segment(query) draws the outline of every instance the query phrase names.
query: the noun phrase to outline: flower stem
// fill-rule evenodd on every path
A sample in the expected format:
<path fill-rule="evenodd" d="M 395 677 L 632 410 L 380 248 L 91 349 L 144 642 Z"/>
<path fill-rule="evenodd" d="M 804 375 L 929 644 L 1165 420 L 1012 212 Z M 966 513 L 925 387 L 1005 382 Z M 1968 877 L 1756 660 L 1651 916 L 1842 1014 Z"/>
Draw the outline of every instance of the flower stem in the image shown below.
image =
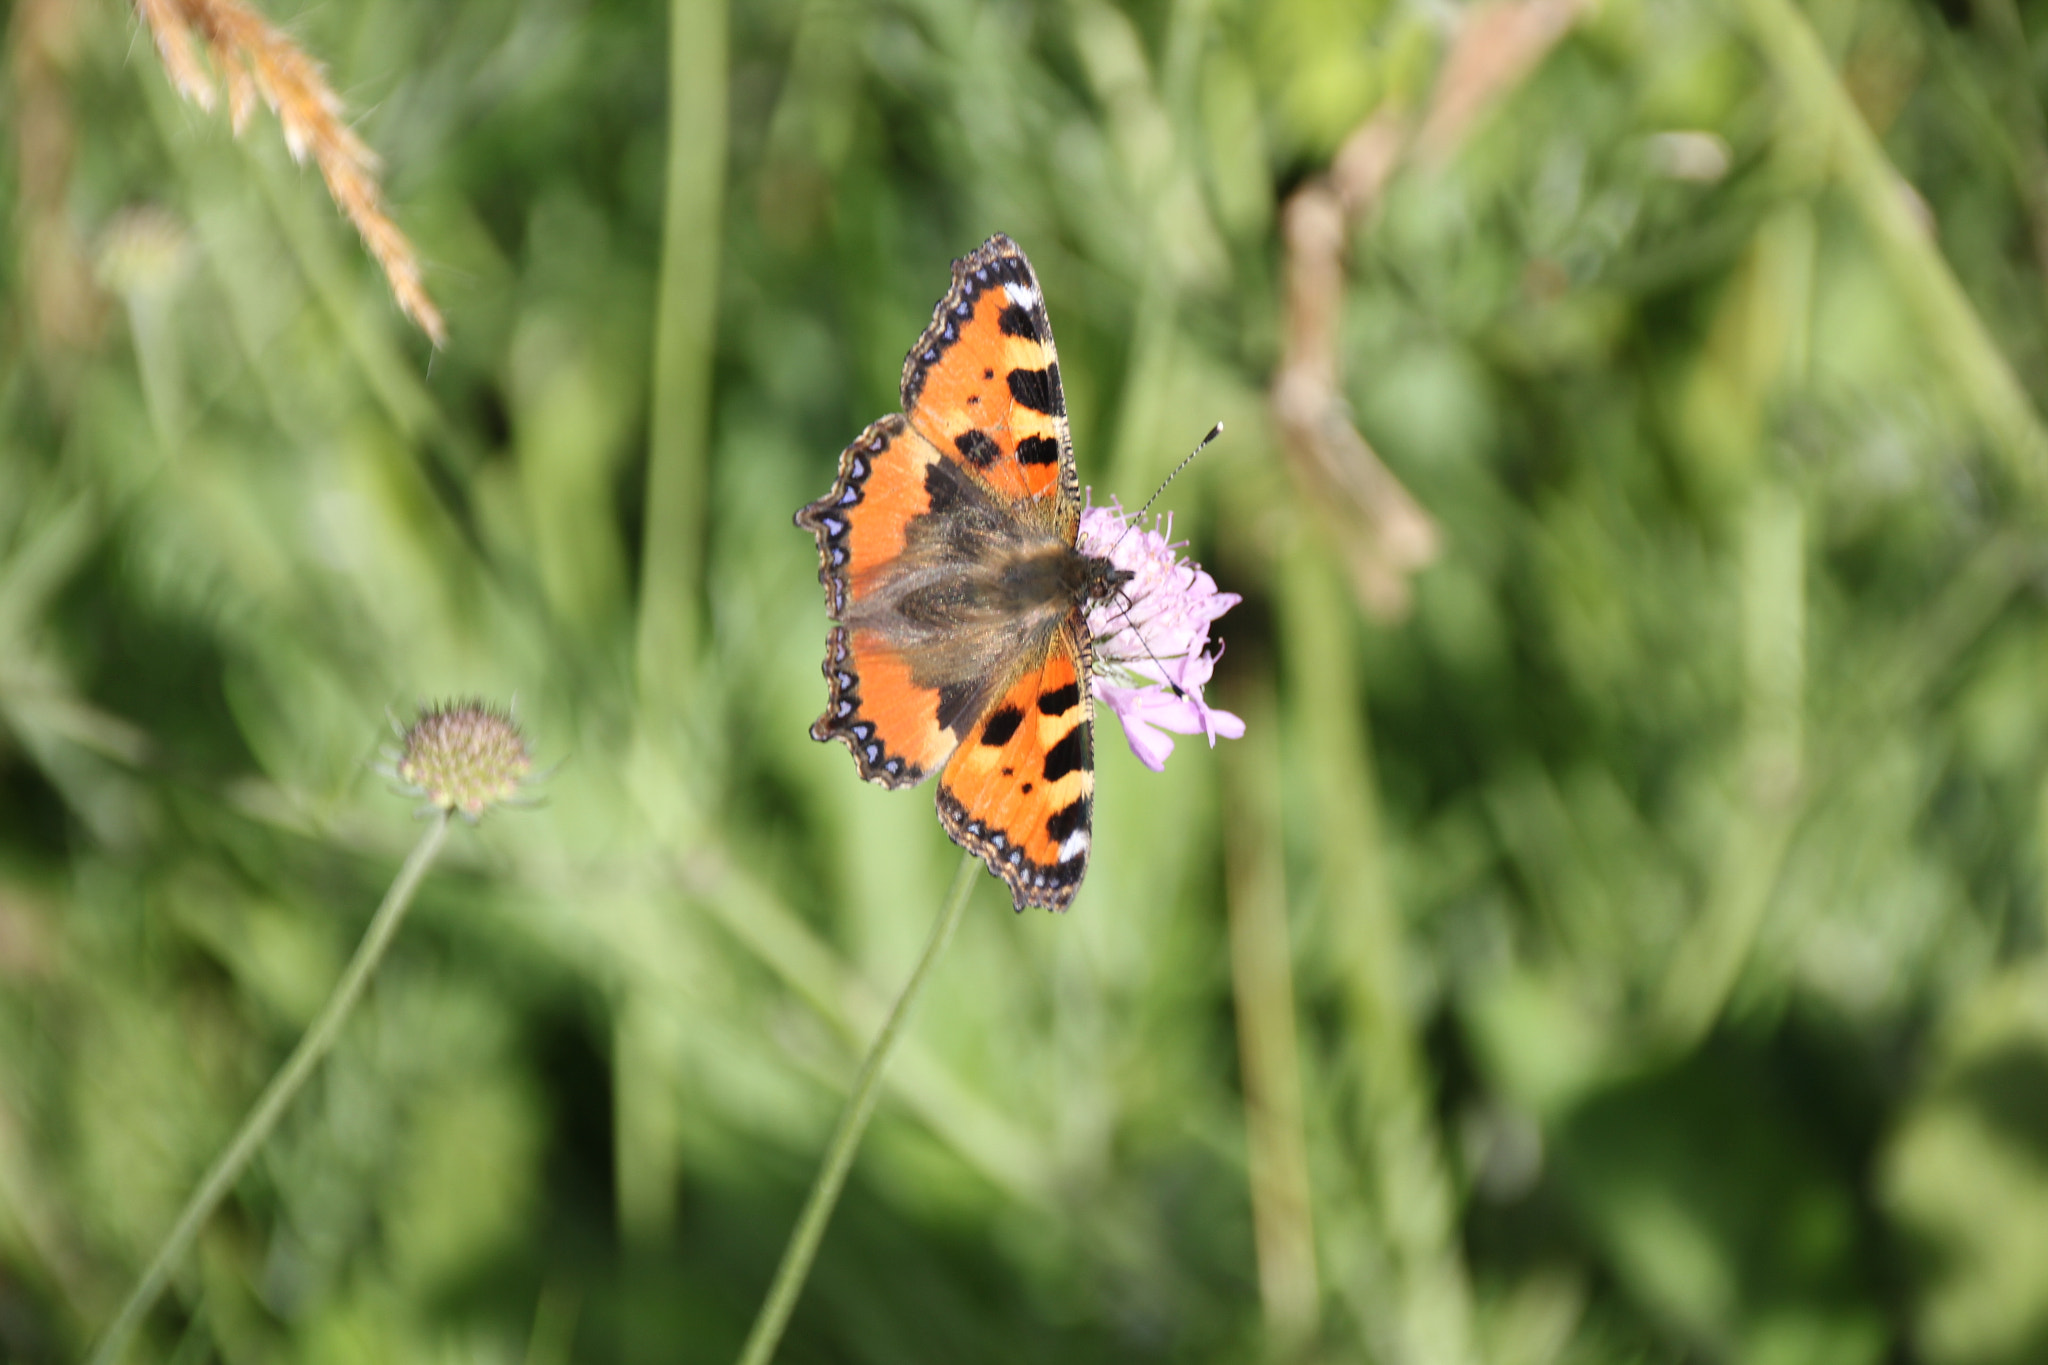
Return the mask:
<path fill-rule="evenodd" d="M 1759 51 L 1778 74 L 1802 116 L 1802 129 L 1827 139 L 1834 171 L 1885 256 L 1908 306 L 1915 312 L 1931 357 L 1948 367 L 1953 381 L 1968 400 L 1996 452 L 2006 460 L 2017 482 L 2037 495 L 2048 487 L 2048 436 L 2028 394 L 1937 246 L 1934 235 L 1914 210 L 1905 181 L 1890 162 L 1804 14 L 1789 0 L 1742 0 Z"/>
<path fill-rule="evenodd" d="M 703 628 L 702 592 L 712 401 L 727 159 L 730 22 L 727 0 L 670 0 L 666 193 L 654 334 L 643 560 L 636 652 L 641 703 L 663 724 L 673 719 L 672 699 L 689 691 L 677 683 L 693 674 Z"/>
<path fill-rule="evenodd" d="M 881 1079 L 909 1017 L 934 967 L 957 926 L 975 880 L 979 860 L 971 853 L 966 853 L 922 955 L 861 1065 L 807 1200 L 739 1360 L 739 1365 L 766 1365 L 771 1360 L 804 1283 L 879 1095 Z"/>
<path fill-rule="evenodd" d="M 326 1056 L 397 930 L 427 870 L 445 839 L 450 817 L 438 811 L 384 897 L 362 941 L 325 1007 L 272 1081 L 188 1201 L 172 1229 L 93 1352 L 89 1365 L 113 1365 L 210 1215 L 239 1178 L 316 1065 Z"/>

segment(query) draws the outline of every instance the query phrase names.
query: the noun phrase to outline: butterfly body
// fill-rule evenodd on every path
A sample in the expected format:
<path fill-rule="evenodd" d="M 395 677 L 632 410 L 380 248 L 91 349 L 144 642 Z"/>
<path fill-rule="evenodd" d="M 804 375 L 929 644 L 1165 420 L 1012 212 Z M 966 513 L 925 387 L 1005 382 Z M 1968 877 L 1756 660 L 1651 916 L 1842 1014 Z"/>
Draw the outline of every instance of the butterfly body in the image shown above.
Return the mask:
<path fill-rule="evenodd" d="M 1075 547 L 1081 508 L 1057 360 L 1034 274 L 1020 250 L 1000 234 L 954 265 L 953 283 L 903 368 L 903 412 L 876 420 L 843 452 L 834 488 L 796 513 L 797 524 L 816 535 L 831 629 L 824 668 L 831 696 L 811 735 L 846 744 L 864 778 L 892 787 L 915 785 L 939 770 L 938 811 L 949 836 L 978 854 L 1011 888 L 1016 907 L 1067 908 L 1088 859 L 1093 782 L 1088 607 L 1114 593 L 1129 575 Z"/>

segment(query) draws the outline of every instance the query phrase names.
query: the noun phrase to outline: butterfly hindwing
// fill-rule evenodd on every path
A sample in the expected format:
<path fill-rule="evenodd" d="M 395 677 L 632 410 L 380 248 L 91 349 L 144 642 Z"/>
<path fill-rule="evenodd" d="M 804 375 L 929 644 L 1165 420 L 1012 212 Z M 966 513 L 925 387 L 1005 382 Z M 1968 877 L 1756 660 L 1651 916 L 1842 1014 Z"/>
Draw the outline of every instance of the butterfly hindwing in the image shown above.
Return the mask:
<path fill-rule="evenodd" d="M 880 581 L 901 558 L 915 521 L 931 512 L 927 476 L 942 457 L 897 414 L 876 421 L 842 452 L 838 480 L 825 496 L 799 510 L 795 522 L 818 537 L 821 577 L 833 619 L 862 621 L 861 606 L 883 587 Z M 865 779 L 893 787 L 915 785 L 948 756 L 957 736 L 940 722 L 940 691 L 918 684 L 900 642 L 881 631 L 857 625 L 840 625 L 830 633 L 823 671 L 830 688 L 827 709 L 811 727 L 812 738 L 845 742 Z"/>
<path fill-rule="evenodd" d="M 1079 514 L 1079 496 L 1057 355 L 1039 286 L 1029 262 L 1011 240 L 999 233 L 970 255 L 954 262 L 952 286 L 936 307 L 932 321 L 905 361 L 901 389 L 904 410 L 915 427 L 940 450 L 965 462 L 1003 496 L 1015 500 L 1052 500 L 1068 539 Z"/>
<path fill-rule="evenodd" d="M 1055 636 L 1050 650 L 1039 664 L 1025 668 L 958 747 L 942 773 L 937 799 L 939 816 L 952 839 L 976 853 L 1010 887 L 1017 910 L 1032 905 L 1060 912 L 1071 903 L 1086 870 L 1090 846 L 1093 784 L 1092 701 L 1088 684 L 1089 652 L 1085 630 L 1077 618 Z"/>

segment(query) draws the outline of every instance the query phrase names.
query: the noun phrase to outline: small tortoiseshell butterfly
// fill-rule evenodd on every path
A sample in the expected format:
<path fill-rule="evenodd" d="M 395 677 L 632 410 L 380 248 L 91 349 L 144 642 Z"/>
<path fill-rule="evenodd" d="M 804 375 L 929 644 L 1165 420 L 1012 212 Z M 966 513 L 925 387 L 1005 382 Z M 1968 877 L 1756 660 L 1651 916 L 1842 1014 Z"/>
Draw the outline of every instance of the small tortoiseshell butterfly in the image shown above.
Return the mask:
<path fill-rule="evenodd" d="M 844 450 L 831 492 L 797 512 L 795 522 L 815 535 L 832 628 L 823 669 L 831 689 L 827 710 L 810 728 L 813 739 L 845 742 L 865 779 L 894 788 L 917 784 L 941 767 L 936 806 L 944 829 L 1009 885 L 1016 906 L 1065 910 L 1078 890 L 1089 858 L 1093 782 L 1090 605 L 1109 596 L 1132 575 L 1076 548 L 1082 504 L 1054 344 L 1036 275 L 1020 248 L 1000 233 L 952 267 L 952 284 L 902 368 L 902 413 L 881 417 Z"/>

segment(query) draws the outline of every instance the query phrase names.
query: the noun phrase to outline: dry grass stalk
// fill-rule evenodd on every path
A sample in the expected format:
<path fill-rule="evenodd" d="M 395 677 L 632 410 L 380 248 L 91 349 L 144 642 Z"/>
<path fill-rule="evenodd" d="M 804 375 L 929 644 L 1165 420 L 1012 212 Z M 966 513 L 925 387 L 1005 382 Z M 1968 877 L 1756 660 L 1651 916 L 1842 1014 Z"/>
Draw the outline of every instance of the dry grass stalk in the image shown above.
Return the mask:
<path fill-rule="evenodd" d="M 1391 176 L 1413 154 L 1425 162 L 1440 161 L 1461 146 L 1483 115 L 1530 75 L 1586 9 L 1591 0 L 1503 0 L 1469 10 L 1452 41 L 1419 133 L 1401 110 L 1382 109 L 1354 131 L 1336 155 L 1328 174 L 1305 183 L 1283 206 L 1281 223 L 1285 262 L 1285 342 L 1270 401 L 1296 473 L 1331 523 L 1348 561 L 1355 593 L 1364 611 L 1381 620 L 1400 620 L 1411 606 L 1410 578 L 1441 552 L 1437 525 L 1387 468 L 1352 422 L 1341 392 L 1338 347 L 1347 274 L 1345 256 L 1351 232 L 1370 219 Z"/>
<path fill-rule="evenodd" d="M 1245 680 L 1231 695 L 1231 702 L 1247 719 L 1248 744 L 1231 745 L 1226 753 L 1224 866 L 1230 967 L 1235 1007 L 1246 1126 L 1246 1157 L 1258 1285 L 1272 1357 L 1300 1359 L 1319 1322 L 1322 1294 L 1316 1248 L 1313 1183 L 1310 1171 L 1288 912 L 1289 892 L 1284 864 L 1278 710 L 1268 664 L 1246 668 L 1240 657 L 1238 677 Z"/>
<path fill-rule="evenodd" d="M 67 207 L 77 133 L 67 93 L 77 42 L 78 13 L 68 0 L 21 0 L 14 9 L 6 31 L 6 62 L 12 118 L 0 114 L 0 127 L 11 126 L 17 169 L 16 211 L 22 252 L 20 272 L 23 312 L 38 352 L 57 353 L 87 349 L 97 334 L 104 309 Z"/>
<path fill-rule="evenodd" d="M 137 11 L 154 40 L 172 84 L 184 98 L 211 112 L 218 94 L 196 51 L 202 46 L 225 85 L 232 129 L 240 135 L 259 97 L 278 117 L 291 156 L 302 164 L 310 154 L 337 205 L 356 228 L 385 275 L 400 309 L 439 347 L 446 342 L 445 322 L 424 288 L 418 254 L 384 209 L 376 154 L 344 123 L 342 102 L 327 83 L 321 66 L 243 0 L 135 0 Z"/>
<path fill-rule="evenodd" d="M 1526 79 L 1589 7 L 1589 0 L 1503 0 L 1465 10 L 1437 80 L 1431 110 L 1417 139 L 1422 155 L 1431 160 L 1449 155 L 1467 137 L 1483 114 Z"/>
<path fill-rule="evenodd" d="M 1406 614 L 1411 601 L 1410 576 L 1436 559 L 1441 543 L 1435 523 L 1384 464 L 1352 422 L 1341 393 L 1338 349 L 1346 276 L 1344 257 L 1351 224 L 1368 216 L 1407 145 L 1407 121 L 1397 113 L 1382 112 L 1354 133 L 1337 155 L 1330 175 L 1313 180 L 1289 198 L 1281 214 L 1285 257 L 1285 350 L 1271 390 L 1271 405 L 1294 471 L 1332 524 L 1334 538 L 1344 551 L 1360 607 L 1378 620 L 1398 620 Z"/>

